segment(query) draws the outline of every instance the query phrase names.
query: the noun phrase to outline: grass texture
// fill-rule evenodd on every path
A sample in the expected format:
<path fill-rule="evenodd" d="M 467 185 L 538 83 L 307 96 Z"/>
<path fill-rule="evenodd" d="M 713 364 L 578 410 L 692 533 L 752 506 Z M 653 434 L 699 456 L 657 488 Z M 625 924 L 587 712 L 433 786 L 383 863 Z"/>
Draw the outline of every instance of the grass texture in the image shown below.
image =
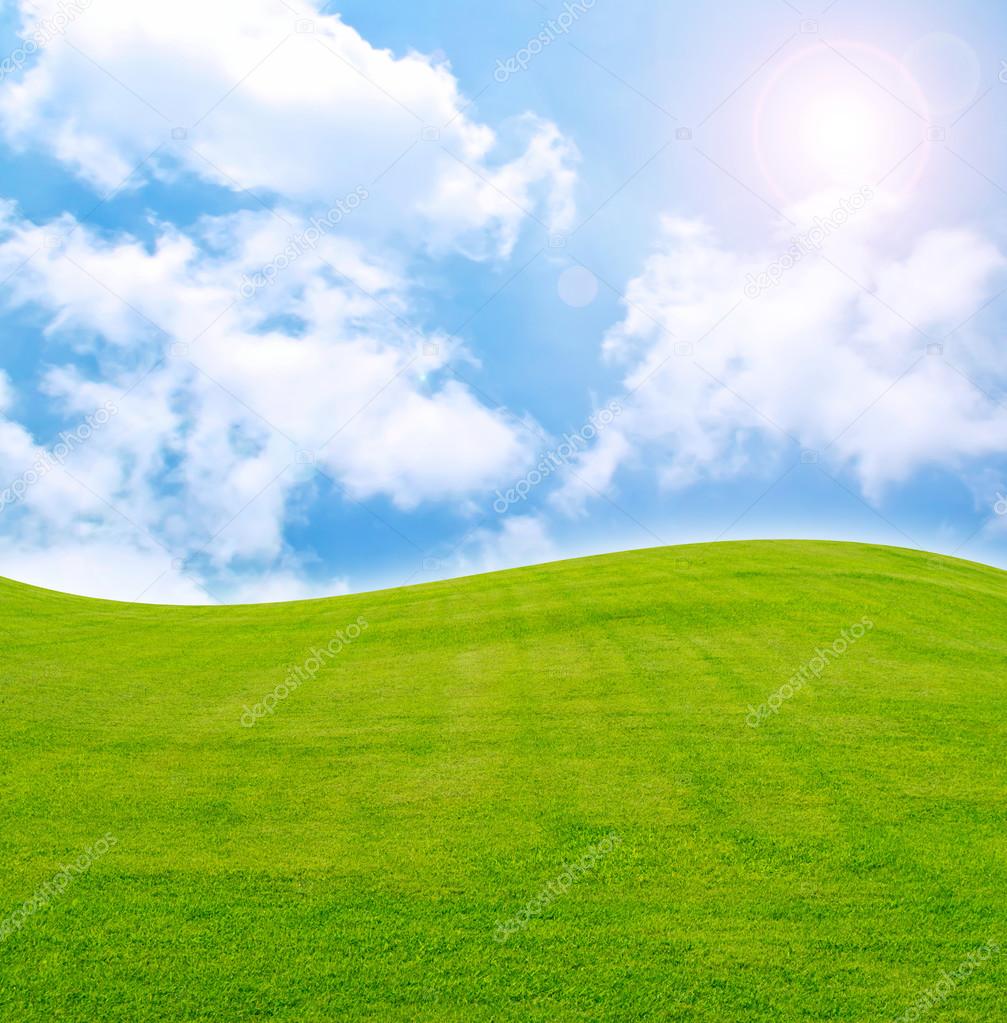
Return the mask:
<path fill-rule="evenodd" d="M 578 560 L 396 590 L 289 604 L 201 608 L 141 606 L 76 598 L 0 580 L 0 854 L 0 1020 L 207 1023 L 358 1021 L 680 1021 L 722 1023 L 911 1020 L 974 1023 L 1002 1018 L 1007 977 L 1007 857 L 1007 573 L 901 549 L 818 542 L 745 542 L 658 549 Z"/>

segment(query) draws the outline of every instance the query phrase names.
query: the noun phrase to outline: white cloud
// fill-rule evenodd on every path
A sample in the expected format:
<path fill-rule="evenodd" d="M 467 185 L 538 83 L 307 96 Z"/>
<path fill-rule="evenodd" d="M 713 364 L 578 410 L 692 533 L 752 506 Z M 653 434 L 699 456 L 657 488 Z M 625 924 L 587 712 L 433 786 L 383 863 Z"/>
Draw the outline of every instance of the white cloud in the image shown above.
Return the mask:
<path fill-rule="evenodd" d="M 967 229 L 932 230 L 924 235 L 906 257 L 877 265 L 873 277 L 877 302 L 865 295 L 862 304 L 866 323 L 864 335 L 875 333 L 885 340 L 901 334 L 914 343 L 918 340 L 917 328 L 942 337 L 959 326 L 963 318 L 973 316 L 991 297 L 990 284 L 1005 267 L 1005 257 L 992 242 Z"/>
<path fill-rule="evenodd" d="M 520 566 L 550 562 L 563 557 L 560 549 L 550 535 L 545 520 L 539 516 L 525 515 L 506 517 L 497 529 L 479 529 L 472 534 L 464 550 L 459 553 L 456 565 L 458 575 L 497 571 Z"/>
<path fill-rule="evenodd" d="M 473 497 L 514 476 L 530 457 L 527 439 L 512 421 L 441 372 L 454 359 L 475 361 L 455 340 L 409 327 L 414 301 L 409 262 L 420 250 L 507 257 L 530 219 L 537 230 L 565 230 L 573 220 L 576 150 L 552 123 L 526 113 L 493 127 L 477 121 L 448 64 L 422 54 L 377 48 L 334 15 L 302 2 L 299 13 L 273 0 L 224 0 L 211 4 L 72 0 L 72 15 L 20 73 L 6 77 L 0 88 L 0 130 L 11 146 L 46 150 L 101 193 L 196 177 L 243 195 L 255 189 L 272 207 L 205 219 L 184 233 L 170 224 L 152 223 L 153 241 L 96 233 L 66 215 L 42 226 L 23 221 L 11 202 L 0 201 L 0 274 L 10 274 L 5 301 L 43 311 L 46 367 L 38 383 L 53 416 L 70 426 L 111 398 L 119 410 L 108 426 L 3 509 L 4 528 L 44 579 L 62 581 L 67 588 L 125 596 L 155 562 L 171 584 L 156 584 L 175 599 L 197 599 L 203 591 L 176 567 L 213 584 L 223 599 L 292 598 L 320 593 L 289 560 L 284 530 L 321 485 L 312 463 L 351 500 L 387 499 L 403 511 L 434 501 L 471 507 Z M 34 436 L 22 423 L 0 422 L 0 483 L 13 479 L 42 457 L 51 438 Z M 365 200 L 290 258 L 309 223 L 355 192 Z M 58 0 L 21 0 L 23 26 L 54 25 Z M 118 543 L 127 551 L 121 572 L 109 578 L 100 566 Z M 60 577 L 50 552 L 75 543 L 80 551 Z M 249 298 L 240 286 L 268 268 L 276 280 Z M 16 407 L 5 378 L 0 376 L 0 413 Z"/>
<path fill-rule="evenodd" d="M 98 598 L 162 604 L 207 604 L 215 602 L 199 584 L 171 568 L 170 559 L 155 550 L 143 550 L 112 540 L 92 540 L 69 537 L 30 549 L 6 539 L 0 542 L 0 557 L 6 577 L 50 589 Z"/>
<path fill-rule="evenodd" d="M 229 589 L 227 596 L 227 603 L 271 603 L 323 598 L 344 594 L 350 591 L 345 579 L 336 577 L 318 582 L 310 582 L 294 571 L 287 570 L 265 573 L 245 580 Z"/>
<path fill-rule="evenodd" d="M 300 3 L 301 15 L 275 0 L 176 0 L 99 0 L 78 15 L 21 76 L 0 90 L 0 121 L 9 143 L 44 147 L 103 192 L 117 187 L 132 173 L 131 186 L 154 174 L 170 180 L 180 169 L 230 189 L 256 189 L 314 209 L 328 209 L 336 200 L 363 185 L 374 194 L 356 218 L 383 231 L 408 232 L 435 247 L 456 246 L 475 256 L 509 251 L 527 212 L 535 213 L 555 231 L 568 227 L 572 217 L 574 147 L 550 123 L 531 116 L 517 118 L 501 133 L 473 119 L 449 66 L 414 51 L 399 55 L 372 45 L 336 14 L 321 14 L 309 1 Z M 25 24 L 34 24 L 55 10 L 56 0 L 21 3 Z M 171 138 L 179 128 L 186 132 L 185 140 Z"/>
<path fill-rule="evenodd" d="M 850 467 L 871 499 L 926 466 L 958 467 L 967 461 L 1002 452 L 1007 444 L 1007 412 L 966 377 L 987 389 L 1003 376 L 995 345 L 979 331 L 973 316 L 1002 289 L 1007 260 L 986 237 L 969 228 L 931 230 L 905 244 L 894 241 L 891 230 L 892 203 L 880 197 L 831 233 L 818 248 L 812 245 L 755 298 L 756 282 L 787 253 L 794 230 L 782 232 L 777 251 L 733 252 L 704 223 L 665 218 L 658 246 L 628 287 L 625 318 L 606 335 L 603 349 L 610 360 L 625 365 L 626 412 L 583 457 L 576 471 L 600 490 L 611 485 L 618 468 L 634 457 L 655 465 L 662 485 L 679 488 L 702 478 L 724 478 L 746 470 L 771 447 L 821 449 L 823 458 Z M 581 507 L 590 494 L 572 480 L 553 499 L 568 512 Z M 824 208 L 820 200 L 790 213 L 800 223 Z M 959 327 L 942 356 L 926 349 Z"/>
<path fill-rule="evenodd" d="M 274 284 L 246 301 L 238 293 L 242 275 L 281 251 L 290 229 L 266 212 L 208 220 L 191 237 L 164 225 L 149 248 L 127 237 L 104 238 L 68 220 L 38 227 L 8 212 L 0 228 L 0 273 L 7 273 L 35 253 L 13 280 L 8 301 L 40 307 L 51 316 L 46 331 L 53 357 L 42 386 L 68 423 L 114 398 L 118 412 L 103 430 L 27 492 L 22 503 L 4 510 L 8 522 L 45 544 L 44 526 L 64 532 L 85 519 L 136 543 L 152 537 L 182 558 L 194 558 L 195 570 L 231 571 L 235 563 L 255 559 L 268 566 L 284 556 L 284 531 L 294 503 L 313 485 L 305 455 L 354 500 L 387 497 L 403 510 L 428 502 L 460 501 L 513 477 L 531 456 L 527 434 L 501 413 L 484 407 L 457 379 L 438 382 L 438 372 L 455 353 L 443 338 L 414 331 L 400 318 L 411 313 L 409 290 L 396 266 L 369 255 L 349 240 L 330 236 L 278 276 Z M 9 479 L 30 465 L 42 451 L 24 427 L 7 422 L 0 433 L 0 464 Z M 91 377 L 71 361 L 59 365 L 56 354 L 73 355 L 88 351 L 101 373 Z M 45 248 L 45 237 L 70 232 L 62 248 Z M 285 583 L 282 592 L 303 595 Z M 179 354 L 174 342 L 190 346 Z"/>
<path fill-rule="evenodd" d="M 2 370 L 0 370 L 0 414 L 6 413 L 14 402 L 14 391 L 9 376 Z"/>

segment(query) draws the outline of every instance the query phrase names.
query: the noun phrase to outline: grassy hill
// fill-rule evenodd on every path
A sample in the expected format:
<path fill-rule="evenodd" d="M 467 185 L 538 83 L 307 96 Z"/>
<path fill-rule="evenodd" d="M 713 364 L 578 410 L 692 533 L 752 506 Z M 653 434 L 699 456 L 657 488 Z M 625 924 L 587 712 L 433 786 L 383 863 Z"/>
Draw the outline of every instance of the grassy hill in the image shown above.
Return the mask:
<path fill-rule="evenodd" d="M 1007 980 L 1007 573 L 900 549 L 802 541 L 705 545 L 613 555 L 332 600 L 246 607 L 168 608 L 89 601 L 0 580 L 0 855 L 0 1020 L 32 1021 L 512 1021 L 684 1020 L 712 1023 L 899 1020 L 986 1021 L 1002 1018 Z"/>

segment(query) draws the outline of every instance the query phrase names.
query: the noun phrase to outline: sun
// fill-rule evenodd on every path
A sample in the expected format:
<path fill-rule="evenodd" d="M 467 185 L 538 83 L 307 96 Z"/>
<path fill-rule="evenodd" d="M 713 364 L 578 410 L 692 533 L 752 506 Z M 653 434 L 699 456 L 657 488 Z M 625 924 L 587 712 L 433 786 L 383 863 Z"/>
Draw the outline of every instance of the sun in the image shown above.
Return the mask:
<path fill-rule="evenodd" d="M 806 105 L 801 124 L 802 144 L 825 176 L 830 174 L 838 181 L 864 180 L 870 176 L 878 153 L 882 150 L 884 122 L 875 106 L 867 102 L 863 96 L 847 91 L 815 96 Z"/>
<path fill-rule="evenodd" d="M 917 184 L 929 155 L 925 140 L 930 117 L 926 98 L 908 70 L 888 53 L 866 44 L 845 42 L 810 46 L 785 61 L 769 79 L 757 103 L 753 126 L 755 151 L 760 168 L 778 198 L 794 202 L 827 190 L 875 187 L 885 180 L 891 188 L 908 190 Z"/>

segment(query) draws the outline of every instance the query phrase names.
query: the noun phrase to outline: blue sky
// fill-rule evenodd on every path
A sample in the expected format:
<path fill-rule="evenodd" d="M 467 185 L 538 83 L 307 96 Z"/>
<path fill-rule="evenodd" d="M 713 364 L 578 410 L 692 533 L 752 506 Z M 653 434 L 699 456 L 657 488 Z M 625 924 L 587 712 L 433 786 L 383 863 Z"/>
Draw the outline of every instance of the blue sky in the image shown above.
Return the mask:
<path fill-rule="evenodd" d="M 999 4 L 750 2 L 702 5 L 516 0 L 506 10 L 435 0 L 399 7 L 258 0 L 215 4 L 49 0 L 6 5 L 0 27 L 0 271 L 4 344 L 0 364 L 0 573 L 55 588 L 121 599 L 184 602 L 284 599 L 393 585 L 627 547 L 753 537 L 824 537 L 899 544 L 1007 565 L 1007 421 L 1002 344 L 1007 283 L 1007 168 L 1000 139 L 1007 97 L 1007 15 Z"/>

